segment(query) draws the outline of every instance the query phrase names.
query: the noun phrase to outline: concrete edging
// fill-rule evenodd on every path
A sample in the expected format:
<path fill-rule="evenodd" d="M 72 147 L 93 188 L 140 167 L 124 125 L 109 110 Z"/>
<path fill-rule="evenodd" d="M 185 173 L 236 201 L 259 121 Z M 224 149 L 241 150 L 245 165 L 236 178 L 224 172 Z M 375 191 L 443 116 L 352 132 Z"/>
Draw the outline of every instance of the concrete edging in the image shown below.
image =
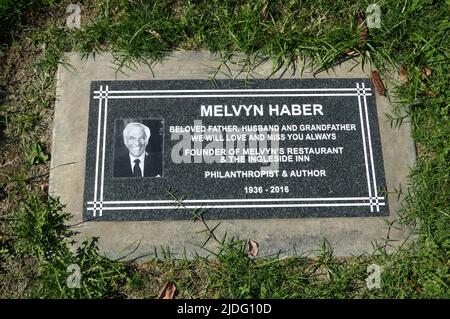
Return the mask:
<path fill-rule="evenodd" d="M 73 72 L 60 64 L 57 76 L 57 97 L 54 116 L 49 194 L 60 198 L 67 211 L 73 214 L 70 224 L 79 224 L 73 229 L 79 232 L 75 239 L 79 241 L 91 237 L 100 237 L 99 244 L 100 249 L 108 257 L 117 258 L 130 254 L 127 258 L 133 258 L 143 255 L 151 258 L 156 249 L 161 252 L 161 247 L 169 247 L 176 257 L 183 257 L 184 247 L 189 256 L 196 251 L 203 256 L 207 252 L 198 248 L 205 238 L 197 232 L 204 229 L 201 224 L 188 221 L 95 222 L 82 222 L 85 159 L 90 87 L 90 80 L 110 80 L 205 79 L 209 78 L 211 74 L 221 63 L 219 59 L 208 52 L 176 51 L 169 58 L 152 66 L 152 72 L 145 66 L 139 66 L 137 70 L 125 70 L 126 74 L 116 72 L 113 67 L 113 58 L 111 54 L 96 55 L 95 60 L 91 57 L 82 61 L 80 53 L 67 53 L 68 61 L 77 72 Z M 388 232 L 387 222 L 391 223 L 397 219 L 400 203 L 395 196 L 389 196 L 389 204 L 391 213 L 390 217 L 357 217 L 245 220 L 224 220 L 218 231 L 219 235 L 226 230 L 230 236 L 236 236 L 242 239 L 250 238 L 260 243 L 260 255 L 267 256 L 282 252 L 282 255 L 306 254 L 318 249 L 324 238 L 328 240 L 337 256 L 356 255 L 373 252 L 372 242 L 385 240 Z M 405 123 L 399 129 L 391 128 L 389 121 L 384 114 L 392 111 L 388 98 L 376 96 L 387 186 L 390 193 L 401 185 L 403 189 L 407 188 L 409 171 L 415 162 L 415 146 L 411 137 L 409 124 Z M 331 70 L 314 75 L 306 70 L 302 75 L 285 73 L 281 70 L 275 73 L 271 78 L 323 78 L 328 77 L 365 78 L 370 77 L 370 69 L 364 70 L 354 61 L 348 61 Z M 390 229 L 390 238 L 393 246 L 397 246 L 413 234 L 413 230 L 404 227 L 400 229 Z M 258 66 L 252 75 L 258 78 L 265 78 L 272 73 L 272 65 L 270 61 Z M 230 78 L 222 73 L 218 73 L 216 78 Z M 231 68 L 232 74 L 238 74 L 240 70 Z M 247 74 L 241 73 L 236 78 L 244 78 Z"/>

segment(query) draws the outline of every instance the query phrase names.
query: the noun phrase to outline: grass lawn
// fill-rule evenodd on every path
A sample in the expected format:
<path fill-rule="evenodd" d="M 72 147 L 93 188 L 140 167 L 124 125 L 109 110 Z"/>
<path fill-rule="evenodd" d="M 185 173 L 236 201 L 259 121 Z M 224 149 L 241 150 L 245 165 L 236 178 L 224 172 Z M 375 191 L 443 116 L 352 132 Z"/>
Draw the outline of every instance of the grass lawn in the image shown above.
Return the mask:
<path fill-rule="evenodd" d="M 68 1 L 44 0 L 0 0 L 0 298 L 54 297 L 59 298 L 154 298 L 167 281 L 175 284 L 177 298 L 449 298 L 450 210 L 450 127 L 449 116 L 450 94 L 450 42 L 449 1 L 417 0 L 377 1 L 381 9 L 381 26 L 366 30 L 358 25 L 357 15 L 370 5 L 372 1 L 228 0 L 134 0 L 100 0 L 82 1 L 81 29 L 69 30 L 66 25 Z M 391 242 L 388 238 L 369 255 L 341 258 L 333 257 L 333 249 L 325 241 L 315 258 L 301 257 L 260 259 L 248 257 L 246 241 L 238 239 L 221 241 L 215 258 L 173 259 L 168 251 L 145 264 L 109 260 L 99 255 L 95 240 L 87 242 L 75 253 L 69 250 L 71 230 L 63 225 L 69 217 L 57 199 L 48 197 L 52 118 L 55 100 L 56 71 L 59 64 L 64 64 L 64 52 L 77 51 L 89 54 L 104 51 L 113 51 L 119 71 L 138 62 L 158 61 L 177 48 L 193 50 L 206 49 L 220 54 L 226 62 L 237 53 L 246 53 L 242 68 L 248 71 L 261 60 L 271 59 L 276 67 L 286 67 L 299 59 L 307 59 L 316 70 L 329 67 L 354 52 L 358 59 L 368 62 L 382 74 L 387 70 L 398 71 L 402 79 L 389 94 L 397 97 L 390 116 L 394 126 L 409 120 L 418 152 L 417 162 L 411 173 L 411 187 L 399 191 L 406 195 L 400 223 L 417 225 L 419 233 L 416 241 L 402 246 L 392 254 L 385 253 Z M 366 286 L 367 266 L 373 263 L 382 266 L 381 288 L 369 290 Z M 69 264 L 79 264 L 82 276 L 81 289 L 71 289 L 66 285 Z"/>

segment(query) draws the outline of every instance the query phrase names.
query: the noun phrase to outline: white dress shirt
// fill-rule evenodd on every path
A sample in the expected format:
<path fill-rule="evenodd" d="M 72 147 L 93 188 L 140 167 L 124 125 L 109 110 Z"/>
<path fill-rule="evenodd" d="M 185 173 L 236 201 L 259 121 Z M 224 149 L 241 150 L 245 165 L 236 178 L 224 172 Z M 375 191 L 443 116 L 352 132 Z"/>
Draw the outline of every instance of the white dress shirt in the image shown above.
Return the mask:
<path fill-rule="evenodd" d="M 136 157 L 132 156 L 129 152 L 129 155 L 131 167 L 132 173 L 133 171 L 134 165 L 135 165 L 134 161 L 137 159 L 141 160 L 140 161 L 139 164 L 140 170 L 141 168 L 142 178 L 144 175 L 144 168 L 145 158 L 146 152 L 142 152 L 144 153 L 139 157 Z"/>

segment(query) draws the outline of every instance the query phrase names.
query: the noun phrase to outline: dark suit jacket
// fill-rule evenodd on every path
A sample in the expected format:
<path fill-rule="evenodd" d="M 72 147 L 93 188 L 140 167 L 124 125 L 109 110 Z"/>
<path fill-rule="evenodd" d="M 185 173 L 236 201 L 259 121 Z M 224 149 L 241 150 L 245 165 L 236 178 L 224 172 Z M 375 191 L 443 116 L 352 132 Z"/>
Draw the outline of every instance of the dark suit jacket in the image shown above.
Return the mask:
<path fill-rule="evenodd" d="M 161 153 L 146 153 L 144 165 L 144 177 L 154 177 L 158 175 L 162 177 L 162 160 Z M 132 168 L 130 162 L 129 154 L 127 152 L 125 155 L 115 159 L 114 164 L 114 177 L 133 177 Z"/>

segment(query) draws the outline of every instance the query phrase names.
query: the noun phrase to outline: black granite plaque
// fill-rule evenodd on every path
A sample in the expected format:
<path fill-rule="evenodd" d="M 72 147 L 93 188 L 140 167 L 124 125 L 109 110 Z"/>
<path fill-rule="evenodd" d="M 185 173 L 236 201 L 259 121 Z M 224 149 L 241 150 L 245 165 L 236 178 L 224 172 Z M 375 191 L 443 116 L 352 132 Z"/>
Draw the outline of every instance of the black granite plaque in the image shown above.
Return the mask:
<path fill-rule="evenodd" d="M 87 145 L 83 220 L 155 220 L 192 218 L 192 209 L 204 208 L 209 219 L 329 217 L 351 216 L 355 217 L 388 215 L 384 170 L 374 92 L 370 81 L 366 79 L 295 79 L 289 80 L 218 81 L 198 80 L 148 81 L 92 81 Z M 167 195 L 169 188 L 184 200 L 182 207 Z"/>

